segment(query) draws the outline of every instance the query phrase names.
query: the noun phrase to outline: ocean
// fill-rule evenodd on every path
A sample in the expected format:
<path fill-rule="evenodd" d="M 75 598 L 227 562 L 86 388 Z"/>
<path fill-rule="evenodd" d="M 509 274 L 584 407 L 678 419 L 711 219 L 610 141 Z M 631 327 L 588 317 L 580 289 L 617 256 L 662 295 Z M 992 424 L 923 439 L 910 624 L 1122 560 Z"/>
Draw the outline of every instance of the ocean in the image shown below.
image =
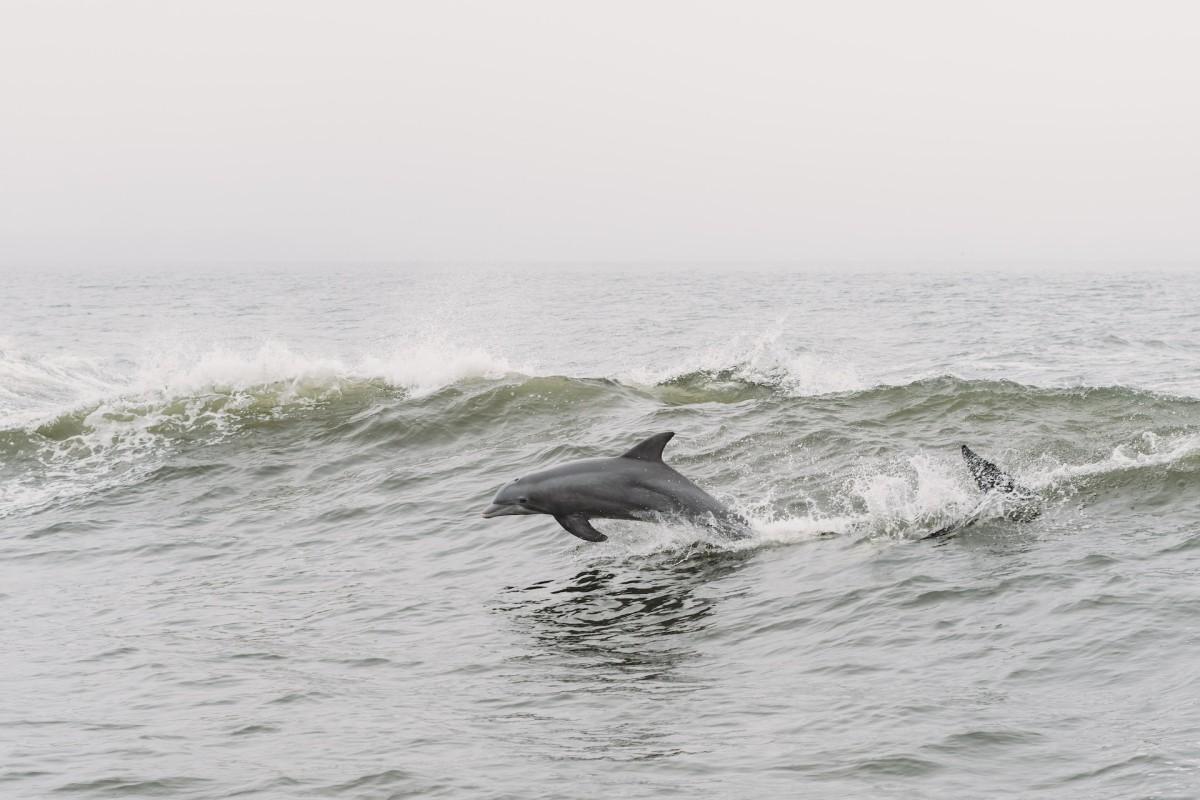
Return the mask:
<path fill-rule="evenodd" d="M 677 265 L 332 266 L 10 270 L 0 278 L 0 796 L 230 798 L 743 798 L 1197 798 L 1200 781 L 1200 276 L 1168 271 L 998 269 L 803 269 Z M 495 490 L 514 477 L 576 458 L 619 454 L 650 434 L 671 430 L 666 461 L 753 523 L 753 536 L 737 541 L 679 522 L 595 521 L 609 541 L 582 543 L 545 516 L 480 518 Z M 1043 514 L 1021 523 L 986 507 L 958 452 L 965 443 L 1037 494 Z M 956 535 L 925 541 L 926 534 L 957 524 Z"/>

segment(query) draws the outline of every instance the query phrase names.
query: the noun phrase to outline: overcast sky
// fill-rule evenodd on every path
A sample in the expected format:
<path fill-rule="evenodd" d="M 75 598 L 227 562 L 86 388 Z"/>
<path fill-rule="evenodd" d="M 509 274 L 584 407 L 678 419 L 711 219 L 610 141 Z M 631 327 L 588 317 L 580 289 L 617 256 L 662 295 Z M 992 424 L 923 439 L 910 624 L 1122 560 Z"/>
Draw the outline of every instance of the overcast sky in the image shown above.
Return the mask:
<path fill-rule="evenodd" d="M 620 260 L 793 261 L 1200 261 L 1200 4 L 1189 2 L 617 2 L 210 0 L 3 0 L 0 4 L 0 264 L 246 261 L 427 261 Z"/>

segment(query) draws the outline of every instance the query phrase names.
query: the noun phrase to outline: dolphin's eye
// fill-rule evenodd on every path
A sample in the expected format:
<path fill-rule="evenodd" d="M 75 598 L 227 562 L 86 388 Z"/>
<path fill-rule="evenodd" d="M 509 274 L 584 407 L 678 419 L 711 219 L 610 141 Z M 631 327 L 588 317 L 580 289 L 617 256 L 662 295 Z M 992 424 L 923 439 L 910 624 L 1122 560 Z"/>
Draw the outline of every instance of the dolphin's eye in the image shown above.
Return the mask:
<path fill-rule="evenodd" d="M 522 496 L 517 499 L 518 503 L 523 505 L 528 503 L 528 498 L 524 496 Z"/>

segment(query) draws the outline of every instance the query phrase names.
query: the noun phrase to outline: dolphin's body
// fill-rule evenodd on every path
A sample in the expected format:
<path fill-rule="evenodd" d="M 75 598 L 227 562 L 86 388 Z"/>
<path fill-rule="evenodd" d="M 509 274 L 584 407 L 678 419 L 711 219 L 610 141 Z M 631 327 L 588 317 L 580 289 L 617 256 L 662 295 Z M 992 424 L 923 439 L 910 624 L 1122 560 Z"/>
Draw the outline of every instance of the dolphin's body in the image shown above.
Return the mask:
<path fill-rule="evenodd" d="M 619 457 L 582 460 L 557 466 L 516 479 L 499 490 L 492 503 L 482 514 L 486 518 L 508 515 L 546 514 L 553 516 L 565 530 L 577 537 L 592 542 L 605 541 L 607 537 L 592 526 L 591 519 L 646 520 L 665 517 L 675 517 L 716 528 L 728 535 L 739 538 L 749 535 L 749 523 L 662 461 L 662 451 L 675 433 L 665 432 L 650 437 Z"/>

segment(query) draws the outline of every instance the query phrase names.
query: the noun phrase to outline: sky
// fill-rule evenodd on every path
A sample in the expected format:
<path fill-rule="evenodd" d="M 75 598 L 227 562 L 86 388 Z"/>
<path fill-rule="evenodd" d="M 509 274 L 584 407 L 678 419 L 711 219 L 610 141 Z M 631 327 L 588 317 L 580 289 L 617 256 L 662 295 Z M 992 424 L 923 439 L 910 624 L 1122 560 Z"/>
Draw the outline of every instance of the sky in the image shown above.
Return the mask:
<path fill-rule="evenodd" d="M 0 5 L 0 265 L 249 262 L 513 262 L 670 261 L 838 263 L 1073 262 L 1200 263 L 1200 5 L 1189 2 L 795 2 L 541 1 L 83 0 L 1 0 Z"/>

